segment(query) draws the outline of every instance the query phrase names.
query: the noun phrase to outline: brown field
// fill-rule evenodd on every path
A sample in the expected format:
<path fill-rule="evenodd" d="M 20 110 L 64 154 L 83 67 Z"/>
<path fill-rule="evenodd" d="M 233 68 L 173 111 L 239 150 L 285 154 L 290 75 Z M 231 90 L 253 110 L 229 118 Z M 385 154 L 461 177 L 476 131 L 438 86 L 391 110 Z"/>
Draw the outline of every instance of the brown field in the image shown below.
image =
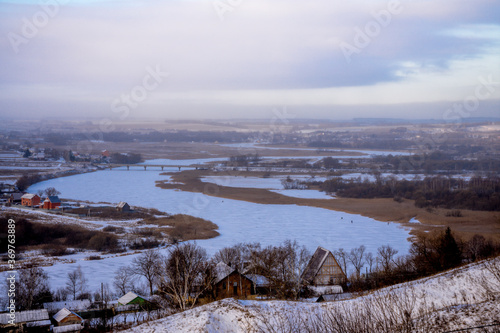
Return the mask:
<path fill-rule="evenodd" d="M 154 217 L 144 220 L 145 223 L 151 224 L 155 224 L 161 227 L 161 231 L 176 239 L 187 240 L 209 239 L 221 235 L 217 232 L 218 226 L 212 222 L 204 219 L 182 214 L 177 214 L 172 216 L 156 218 Z"/>
<path fill-rule="evenodd" d="M 326 199 L 305 199 L 289 197 L 264 189 L 240 188 L 221 186 L 211 183 L 201 182 L 200 177 L 222 174 L 207 170 L 187 170 L 179 173 L 169 173 L 172 177 L 172 183 L 165 181 L 158 181 L 157 186 L 167 189 L 178 189 L 191 192 L 198 192 L 217 197 L 247 201 L 262 204 L 290 204 L 317 207 L 366 216 L 384 222 L 397 222 L 412 229 L 411 234 L 416 235 L 441 229 L 445 226 L 450 226 L 455 233 L 466 240 L 474 234 L 480 234 L 488 238 L 500 240 L 500 212 L 461 210 L 463 217 L 451 217 L 445 215 L 452 210 L 439 208 L 430 210 L 416 207 L 411 199 L 399 203 L 391 199 L 354 199 L 348 198 Z M 261 176 L 261 173 L 239 172 L 238 176 Z M 408 222 L 414 217 L 419 220 L 420 224 Z"/>

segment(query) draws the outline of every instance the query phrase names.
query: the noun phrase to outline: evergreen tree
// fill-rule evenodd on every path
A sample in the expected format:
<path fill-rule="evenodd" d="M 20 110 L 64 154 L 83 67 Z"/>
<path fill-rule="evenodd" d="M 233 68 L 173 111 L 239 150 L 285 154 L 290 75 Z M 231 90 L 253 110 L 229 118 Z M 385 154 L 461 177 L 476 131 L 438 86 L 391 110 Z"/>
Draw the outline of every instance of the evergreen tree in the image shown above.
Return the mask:
<path fill-rule="evenodd" d="M 445 232 L 441 237 L 440 241 L 439 252 L 441 259 L 441 266 L 443 269 L 447 269 L 459 266 L 462 261 L 462 254 L 460 249 L 454 237 L 451 232 L 451 229 L 448 227 Z"/>

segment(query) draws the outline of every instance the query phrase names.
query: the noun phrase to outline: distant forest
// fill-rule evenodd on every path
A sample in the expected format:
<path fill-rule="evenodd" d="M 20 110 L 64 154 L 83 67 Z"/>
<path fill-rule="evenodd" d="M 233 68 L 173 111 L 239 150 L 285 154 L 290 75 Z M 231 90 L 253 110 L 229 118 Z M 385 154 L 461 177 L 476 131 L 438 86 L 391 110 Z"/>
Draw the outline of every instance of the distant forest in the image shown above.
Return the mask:
<path fill-rule="evenodd" d="M 421 180 L 398 180 L 394 176 L 384 177 L 376 174 L 376 181 L 374 182 L 351 179 L 346 180 L 338 177 L 323 182 L 320 186 L 322 190 L 330 193 L 335 192 L 337 196 L 352 198 L 393 198 L 397 201 L 403 199 L 415 200 L 416 207 L 441 207 L 451 209 L 464 209 L 494 211 L 500 211 L 500 177 L 474 177 L 469 180 L 438 176 L 425 178 Z"/>
<path fill-rule="evenodd" d="M 173 132 L 166 132 L 152 131 L 147 133 L 137 132 L 101 132 L 91 135 L 97 139 L 109 142 L 132 142 L 136 141 L 145 142 L 223 142 L 244 142 L 254 135 L 247 133 L 231 132 L 193 131 L 182 130 Z M 70 141 L 81 141 L 88 140 L 89 134 L 83 133 L 50 133 L 45 136 L 45 141 L 58 145 L 65 145 Z"/>

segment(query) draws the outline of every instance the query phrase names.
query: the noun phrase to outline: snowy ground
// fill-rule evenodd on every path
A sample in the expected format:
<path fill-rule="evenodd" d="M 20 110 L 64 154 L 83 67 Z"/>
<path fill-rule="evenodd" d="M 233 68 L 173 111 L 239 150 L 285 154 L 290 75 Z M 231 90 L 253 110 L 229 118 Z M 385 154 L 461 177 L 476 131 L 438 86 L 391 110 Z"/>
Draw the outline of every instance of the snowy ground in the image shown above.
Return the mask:
<path fill-rule="evenodd" d="M 124 332 L 158 333 L 163 332 L 235 332 L 311 332 L 311 324 L 318 319 L 320 324 L 328 323 L 329 315 L 338 320 L 337 325 L 343 325 L 342 318 L 352 321 L 361 320 L 353 325 L 361 332 L 368 332 L 359 326 L 383 322 L 387 324 L 391 318 L 395 323 L 402 323 L 409 318 L 409 332 L 441 332 L 497 323 L 500 318 L 500 259 L 488 263 L 490 269 L 485 268 L 485 263 L 475 264 L 416 281 L 382 289 L 375 293 L 349 300 L 324 303 L 312 303 L 281 301 L 249 301 L 228 299 L 213 303 L 138 326 Z M 387 332 L 399 332 L 403 329 L 394 325 L 392 330 L 383 330 Z M 490 272 L 492 262 L 497 266 Z M 361 317 L 369 313 L 372 317 Z M 492 328 L 498 331 L 500 325 Z M 364 318 L 371 320 L 363 322 Z M 497 275 L 491 274 L 496 271 Z"/>

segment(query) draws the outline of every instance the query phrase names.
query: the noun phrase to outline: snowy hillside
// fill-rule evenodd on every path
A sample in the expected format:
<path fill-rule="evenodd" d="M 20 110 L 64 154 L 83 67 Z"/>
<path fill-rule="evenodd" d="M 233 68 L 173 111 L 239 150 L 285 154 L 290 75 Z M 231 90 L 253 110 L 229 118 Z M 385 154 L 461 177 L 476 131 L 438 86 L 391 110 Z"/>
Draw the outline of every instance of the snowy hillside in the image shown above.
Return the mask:
<path fill-rule="evenodd" d="M 282 301 L 249 301 L 228 299 L 213 303 L 136 327 L 125 332 L 273 332 L 352 331 L 355 327 L 357 332 L 443 332 L 471 327 L 500 324 L 500 256 L 496 259 L 471 265 L 419 280 L 379 290 L 375 293 L 349 300 L 327 303 L 313 303 Z M 484 332 L 497 332 L 500 326 L 485 327 Z"/>

